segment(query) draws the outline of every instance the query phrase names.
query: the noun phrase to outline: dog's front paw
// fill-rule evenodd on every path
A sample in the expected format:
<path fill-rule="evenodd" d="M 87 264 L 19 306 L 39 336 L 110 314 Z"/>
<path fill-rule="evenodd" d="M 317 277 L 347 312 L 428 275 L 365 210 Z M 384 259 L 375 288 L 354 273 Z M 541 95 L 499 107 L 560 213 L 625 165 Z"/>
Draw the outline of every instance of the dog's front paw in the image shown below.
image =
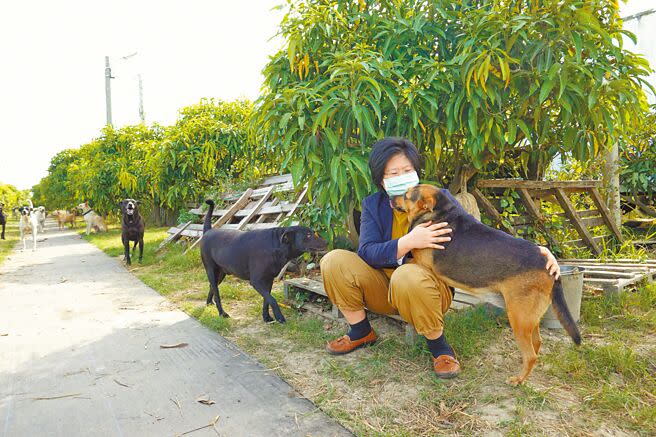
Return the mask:
<path fill-rule="evenodd" d="M 515 377 L 511 377 L 506 380 L 506 383 L 512 386 L 517 386 L 521 384 L 522 384 L 523 380 L 518 376 L 513 376 Z"/>
<path fill-rule="evenodd" d="M 279 323 L 284 324 L 286 323 L 286 320 L 284 316 L 282 314 L 280 317 L 276 317 L 276 319 Z"/>
<path fill-rule="evenodd" d="M 268 314 L 263 314 L 263 321 L 266 323 L 270 323 L 274 321 L 274 319 Z"/>
<path fill-rule="evenodd" d="M 220 316 L 224 318 L 230 318 L 229 314 L 224 311 L 223 311 L 219 313 Z"/>

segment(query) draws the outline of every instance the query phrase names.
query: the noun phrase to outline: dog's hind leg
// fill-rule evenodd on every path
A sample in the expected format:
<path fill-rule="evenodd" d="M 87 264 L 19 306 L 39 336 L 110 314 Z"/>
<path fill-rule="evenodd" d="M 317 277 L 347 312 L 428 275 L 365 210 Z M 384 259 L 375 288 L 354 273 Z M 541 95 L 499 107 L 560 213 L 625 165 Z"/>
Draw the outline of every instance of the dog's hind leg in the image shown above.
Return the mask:
<path fill-rule="evenodd" d="M 220 317 L 229 318 L 229 315 L 224 310 L 222 306 L 220 295 L 218 287 L 226 275 L 224 271 L 219 267 L 215 267 L 214 269 L 206 269 L 210 283 L 210 291 L 208 296 L 208 300 L 211 304 L 212 295 Z"/>
<path fill-rule="evenodd" d="M 265 323 L 273 321 L 269 313 L 269 305 L 273 311 L 275 319 L 280 323 L 285 323 L 286 321 L 275 298 L 271 294 L 271 290 L 273 283 L 273 279 L 265 280 L 267 279 L 261 279 L 255 280 L 251 279 L 250 283 L 263 297 L 262 317 Z"/>
<path fill-rule="evenodd" d="M 530 287 L 534 290 L 525 290 L 504 293 L 508 318 L 521 353 L 523 366 L 518 376 L 510 377 L 507 381 L 509 384 L 515 386 L 524 382 L 530 374 L 537 360 L 537 355 L 541 345 L 541 341 L 539 333 L 539 324 L 542 316 L 550 304 L 548 295 L 543 294 L 537 287 Z"/>

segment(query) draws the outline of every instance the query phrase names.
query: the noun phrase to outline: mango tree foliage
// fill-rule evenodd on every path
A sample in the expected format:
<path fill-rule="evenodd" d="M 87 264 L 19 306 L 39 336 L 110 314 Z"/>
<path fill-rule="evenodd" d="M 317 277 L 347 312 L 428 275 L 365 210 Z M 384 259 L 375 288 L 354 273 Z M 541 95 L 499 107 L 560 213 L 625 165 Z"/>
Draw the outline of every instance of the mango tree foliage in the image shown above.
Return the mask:
<path fill-rule="evenodd" d="M 19 206 L 27 205 L 27 201 L 29 198 L 29 190 L 19 190 L 14 186 L 10 184 L 6 184 L 0 183 L 0 203 L 4 204 L 3 209 L 6 215 L 10 215 L 10 212 L 12 208 Z"/>
<path fill-rule="evenodd" d="M 446 183 L 498 168 L 500 163 L 512 162 L 514 171 L 526 177 L 539 178 L 557 152 L 569 153 L 581 161 L 598 155 L 640 116 L 645 99 L 640 85 L 650 70 L 646 60 L 622 48 L 622 31 L 615 0 L 488 0 L 455 2 L 443 0 L 357 0 L 290 0 L 280 32 L 286 43 L 264 69 L 265 83 L 252 120 L 253 132 L 281 159 L 283 168 L 290 170 L 296 182 L 308 182 L 311 194 L 323 211 L 318 220 L 327 228 L 343 222 L 349 206 L 360 202 L 362 198 L 373 191 L 366 163 L 371 144 L 385 136 L 404 136 L 415 142 L 423 155 L 424 178 Z"/>
<path fill-rule="evenodd" d="M 147 210 L 153 208 L 179 209 L 189 202 L 197 202 L 207 188 L 215 184 L 219 176 L 236 177 L 245 172 L 254 177 L 278 167 L 276 160 L 266 160 L 265 149 L 248 141 L 247 128 L 253 104 L 247 101 L 226 102 L 222 101 L 203 100 L 198 104 L 183 108 L 175 125 L 166 127 L 138 125 L 114 129 L 108 126 L 103 129 L 100 136 L 79 148 L 61 152 L 52 159 L 48 175 L 33 189 L 51 208 L 70 208 L 86 200 L 101 214 L 116 212 L 118 201 L 127 197 L 139 199 Z"/>

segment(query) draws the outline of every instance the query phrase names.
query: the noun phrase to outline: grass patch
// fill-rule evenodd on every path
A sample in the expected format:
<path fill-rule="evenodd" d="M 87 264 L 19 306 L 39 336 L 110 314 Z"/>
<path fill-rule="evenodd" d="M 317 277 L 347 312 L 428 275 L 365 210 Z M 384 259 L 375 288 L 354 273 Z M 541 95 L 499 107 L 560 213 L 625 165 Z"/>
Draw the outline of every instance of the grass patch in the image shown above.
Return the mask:
<path fill-rule="evenodd" d="M 0 240 L 0 263 L 2 263 L 9 255 L 13 250 L 20 238 L 18 226 L 18 221 L 14 220 L 11 216 L 8 216 L 5 231 L 5 240 Z M 30 239 L 31 242 L 31 236 Z"/>

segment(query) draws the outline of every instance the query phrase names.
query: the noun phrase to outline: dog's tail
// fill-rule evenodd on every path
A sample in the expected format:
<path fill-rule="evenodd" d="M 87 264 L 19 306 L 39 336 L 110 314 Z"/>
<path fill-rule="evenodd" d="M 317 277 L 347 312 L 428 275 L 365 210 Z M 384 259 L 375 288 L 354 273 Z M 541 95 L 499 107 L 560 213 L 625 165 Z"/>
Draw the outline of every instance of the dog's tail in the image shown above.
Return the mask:
<path fill-rule="evenodd" d="M 567 306 L 564 295 L 561 280 L 559 279 L 554 282 L 552 290 L 552 307 L 557 317 L 561 324 L 573 340 L 575 344 L 580 345 L 581 343 L 581 336 L 577 326 Z"/>
<path fill-rule="evenodd" d="M 215 204 L 213 200 L 209 199 L 208 199 L 204 202 L 209 205 L 209 208 L 205 216 L 204 221 L 203 232 L 205 233 L 209 231 L 212 227 L 212 216 L 214 209 Z"/>

